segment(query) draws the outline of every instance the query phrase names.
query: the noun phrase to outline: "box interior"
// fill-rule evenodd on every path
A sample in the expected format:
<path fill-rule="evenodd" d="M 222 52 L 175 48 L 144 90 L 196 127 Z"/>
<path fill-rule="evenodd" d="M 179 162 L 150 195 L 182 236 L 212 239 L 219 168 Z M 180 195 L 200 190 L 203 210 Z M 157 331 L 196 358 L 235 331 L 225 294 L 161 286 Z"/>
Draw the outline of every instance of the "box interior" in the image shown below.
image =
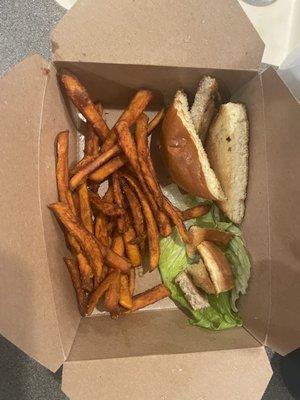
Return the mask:
<path fill-rule="evenodd" d="M 113 321 L 100 309 L 94 313 L 92 318 L 84 318 L 81 322 L 68 360 L 107 358 L 156 354 L 161 351 L 168 354 L 223 349 L 253 347 L 261 345 L 243 329 L 225 332 L 209 332 L 205 330 L 191 328 L 187 323 L 187 317 L 179 311 L 170 299 L 166 299 L 151 306 L 145 311 Z M 169 104 L 178 89 L 183 88 L 188 92 L 191 101 L 202 75 L 210 74 L 218 78 L 223 101 L 228 101 L 234 91 L 255 76 L 255 72 L 189 68 L 118 65 L 94 63 L 65 63 L 55 62 L 56 69 L 66 68 L 75 74 L 82 82 L 94 100 L 99 100 L 104 107 L 107 124 L 111 127 L 120 111 L 126 106 L 137 89 L 144 87 L 152 90 L 154 97 L 149 108 L 153 111 Z M 158 270 L 142 275 L 139 269 L 136 294 L 161 282 Z M 141 332 L 138 336 L 134 333 L 137 328 Z M 70 102 L 65 98 L 68 109 Z M 77 126 L 76 119 L 73 112 L 73 119 Z M 167 340 L 172 337 L 171 345 Z M 98 342 L 98 349 L 93 345 Z M 187 345 L 186 338 L 187 334 L 189 338 Z M 107 337 L 104 344 L 103 337 Z M 159 330 L 160 334 L 154 333 Z"/>

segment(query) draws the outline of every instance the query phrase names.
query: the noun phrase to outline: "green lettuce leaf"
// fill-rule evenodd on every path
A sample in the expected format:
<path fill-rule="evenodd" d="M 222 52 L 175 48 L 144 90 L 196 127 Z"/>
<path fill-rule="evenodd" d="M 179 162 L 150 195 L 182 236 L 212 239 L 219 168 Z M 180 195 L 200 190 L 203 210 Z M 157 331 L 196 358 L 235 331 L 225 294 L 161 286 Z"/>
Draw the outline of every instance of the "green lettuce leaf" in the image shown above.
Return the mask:
<path fill-rule="evenodd" d="M 162 238 L 160 241 L 161 254 L 159 267 L 163 281 L 170 290 L 173 301 L 190 316 L 189 322 L 193 325 L 199 326 L 213 330 L 221 330 L 243 325 L 242 321 L 237 312 L 236 301 L 240 294 L 245 294 L 250 274 L 250 263 L 249 256 L 241 236 L 241 230 L 234 224 L 221 214 L 216 206 L 212 204 L 211 211 L 202 217 L 188 221 L 187 226 L 196 225 L 207 228 L 213 228 L 231 232 L 237 235 L 230 242 L 225 250 L 225 254 L 231 264 L 233 273 L 235 278 L 235 289 L 229 292 L 223 293 L 218 296 L 208 295 L 210 306 L 203 310 L 193 310 L 188 303 L 180 289 L 174 282 L 175 277 L 182 271 L 185 270 L 190 261 L 186 253 L 186 249 L 176 229 L 173 231 L 172 235 L 167 238 Z M 171 201 L 175 206 L 182 210 L 194 206 L 198 204 L 207 203 L 204 199 L 194 198 L 186 194 L 182 194 L 174 183 L 164 188 L 164 193 Z"/>

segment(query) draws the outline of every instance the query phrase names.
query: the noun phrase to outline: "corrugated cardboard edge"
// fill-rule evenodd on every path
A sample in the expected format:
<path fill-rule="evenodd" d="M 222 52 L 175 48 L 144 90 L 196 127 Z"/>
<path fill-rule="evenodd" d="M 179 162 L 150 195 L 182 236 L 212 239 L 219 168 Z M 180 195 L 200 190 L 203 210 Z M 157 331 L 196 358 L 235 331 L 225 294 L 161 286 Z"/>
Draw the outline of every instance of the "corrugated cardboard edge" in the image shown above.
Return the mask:
<path fill-rule="evenodd" d="M 244 12 L 236 0 L 227 0 L 223 2 L 217 2 L 202 0 L 173 0 L 171 4 L 165 1 L 156 0 L 139 2 L 132 0 L 123 0 L 121 8 L 118 0 L 107 0 L 103 3 L 96 0 L 79 0 L 75 5 L 59 23 L 52 33 L 54 60 L 71 61 L 157 65 L 252 70 L 259 70 L 264 44 Z"/>
<path fill-rule="evenodd" d="M 72 164 L 77 158 L 77 133 L 70 118 L 65 105 L 56 76 L 56 71 L 53 65 L 49 65 L 47 73 L 47 85 L 44 100 L 39 143 L 39 191 L 41 202 L 41 211 L 47 258 L 56 312 L 62 346 L 65 359 L 68 355 L 72 345 L 81 319 L 77 305 L 76 298 L 69 274 L 62 258 L 69 254 L 65 244 L 64 236 L 57 222 L 46 205 L 57 201 L 56 176 L 55 140 L 58 133 L 67 129 L 69 130 L 69 163 Z"/>
<path fill-rule="evenodd" d="M 92 400 L 98 398 L 103 400 L 142 399 L 155 400 L 159 399 L 170 400 L 210 400 L 223 399 L 238 400 L 260 400 L 270 379 L 272 372 L 265 350 L 261 348 L 181 354 L 123 358 L 88 361 L 74 361 L 65 363 L 63 372 L 62 389 L 72 400 Z"/>
<path fill-rule="evenodd" d="M 299 183 L 300 160 L 298 155 L 300 144 L 299 134 L 300 118 L 300 106 L 278 76 L 274 68 L 270 68 L 247 84 L 233 96 L 233 100 L 244 102 L 247 106 L 250 119 L 250 172 L 246 212 L 243 228 L 246 240 L 255 268 L 253 268 L 247 295 L 241 299 L 241 310 L 246 328 L 263 344 L 284 355 L 298 347 L 300 343 L 300 315 L 298 311 L 300 300 L 299 286 L 300 282 L 300 216 L 298 212 L 300 196 Z M 251 130 L 252 123 L 256 124 L 255 129 Z M 257 221 L 257 226 L 253 227 L 253 221 Z"/>
<path fill-rule="evenodd" d="M 55 372 L 65 359 L 63 352 L 46 254 L 46 248 L 42 230 L 41 202 L 39 190 L 39 150 L 41 119 L 47 84 L 47 72 L 48 64 L 42 57 L 35 55 L 26 59 L 2 78 L 0 83 L 2 140 L 1 149 L 3 153 L 0 160 L 1 176 L 1 187 L 5 188 L 1 193 L 1 246 L 0 313 L 1 333 L 21 349 L 51 370 Z"/>
<path fill-rule="evenodd" d="M 268 187 L 270 235 L 269 239 L 271 267 L 271 296 L 268 329 L 265 343 L 279 353 L 284 355 L 300 346 L 300 315 L 299 311 L 300 297 L 300 215 L 299 211 L 300 195 L 300 160 L 299 156 L 300 140 L 299 130 L 300 122 L 300 106 L 273 68 L 269 68 L 262 75 L 262 79 L 264 94 L 264 107 L 267 138 Z"/>
<path fill-rule="evenodd" d="M 267 159 L 266 136 L 263 90 L 261 75 L 258 75 L 235 93 L 230 101 L 240 102 L 246 105 L 250 126 L 249 151 L 249 174 L 247 191 L 246 210 L 245 217 L 242 226 L 243 235 L 251 257 L 252 266 L 249 284 L 246 295 L 241 297 L 240 302 L 240 310 L 245 326 L 251 334 L 255 336 L 261 343 L 265 343 L 265 338 L 267 333 L 270 305 L 270 257 L 269 238 L 270 234 L 269 219 L 268 182 Z"/>

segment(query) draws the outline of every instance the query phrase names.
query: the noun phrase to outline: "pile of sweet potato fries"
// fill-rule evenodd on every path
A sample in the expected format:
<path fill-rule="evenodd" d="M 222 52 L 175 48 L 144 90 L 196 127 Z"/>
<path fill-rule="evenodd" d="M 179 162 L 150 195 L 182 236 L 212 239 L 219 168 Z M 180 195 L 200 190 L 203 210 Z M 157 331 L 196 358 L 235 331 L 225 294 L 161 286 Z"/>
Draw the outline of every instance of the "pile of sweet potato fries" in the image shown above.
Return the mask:
<path fill-rule="evenodd" d="M 101 104 L 94 104 L 86 90 L 76 77 L 68 71 L 62 70 L 58 75 L 68 97 L 87 121 L 88 128 L 85 140 L 84 157 L 70 169 L 68 159 L 69 131 L 60 132 L 57 136 L 56 145 L 57 160 L 56 165 L 56 176 L 59 202 L 48 205 L 62 225 L 65 234 L 66 242 L 74 258 L 64 258 L 69 271 L 77 297 L 80 313 L 84 315 L 90 315 L 101 298 L 104 298 L 104 305 L 113 317 L 145 307 L 169 295 L 168 289 L 162 284 L 134 296 L 135 284 L 135 268 L 141 265 L 144 254 L 148 255 L 147 267 L 150 272 L 158 266 L 160 254 L 159 236 L 166 237 L 170 235 L 174 226 L 176 226 L 184 243 L 189 243 L 189 236 L 184 224 L 184 220 L 201 216 L 209 211 L 207 206 L 200 206 L 181 212 L 164 196 L 157 179 L 150 155 L 147 139 L 163 119 L 164 110 L 159 111 L 150 122 L 144 112 L 151 99 L 151 92 L 147 90 L 139 90 L 111 130 L 102 116 L 103 110 Z M 108 190 L 102 198 L 98 193 L 100 184 L 108 179 Z"/>

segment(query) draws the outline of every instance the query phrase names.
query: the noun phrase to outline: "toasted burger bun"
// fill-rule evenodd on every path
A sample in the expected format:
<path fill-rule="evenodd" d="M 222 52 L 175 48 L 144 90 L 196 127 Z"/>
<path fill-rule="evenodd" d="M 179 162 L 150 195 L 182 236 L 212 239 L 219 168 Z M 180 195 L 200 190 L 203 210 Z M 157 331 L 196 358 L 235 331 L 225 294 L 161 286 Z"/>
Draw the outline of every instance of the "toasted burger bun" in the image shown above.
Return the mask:
<path fill-rule="evenodd" d="M 204 76 L 201 80 L 198 87 L 191 110 L 191 114 L 195 129 L 202 142 L 205 143 L 206 136 L 211 122 L 214 116 L 216 115 L 220 96 L 218 92 L 218 84 L 215 78 L 208 76 Z"/>
<path fill-rule="evenodd" d="M 203 260 L 212 282 L 215 288 L 216 294 L 228 291 L 234 288 L 234 282 L 232 273 L 230 265 L 226 258 L 224 254 L 216 245 L 211 242 L 207 241 L 203 241 L 197 248 Z"/>
<path fill-rule="evenodd" d="M 173 102 L 167 111 L 162 125 L 161 146 L 165 161 L 173 181 L 190 194 L 208 199 L 224 201 L 226 198 L 219 182 L 214 172 L 211 168 L 205 151 L 199 138 L 196 133 L 188 107 L 187 99 L 184 92 L 178 91 Z"/>
<path fill-rule="evenodd" d="M 217 116 L 211 126 L 208 135 L 205 146 L 210 163 L 214 170 L 221 184 L 227 198 L 227 200 L 219 203 L 220 208 L 232 221 L 238 224 L 242 221 L 244 215 L 245 207 L 246 190 L 248 178 L 248 153 L 249 125 L 245 106 L 238 103 L 228 103 L 222 105 Z"/>

